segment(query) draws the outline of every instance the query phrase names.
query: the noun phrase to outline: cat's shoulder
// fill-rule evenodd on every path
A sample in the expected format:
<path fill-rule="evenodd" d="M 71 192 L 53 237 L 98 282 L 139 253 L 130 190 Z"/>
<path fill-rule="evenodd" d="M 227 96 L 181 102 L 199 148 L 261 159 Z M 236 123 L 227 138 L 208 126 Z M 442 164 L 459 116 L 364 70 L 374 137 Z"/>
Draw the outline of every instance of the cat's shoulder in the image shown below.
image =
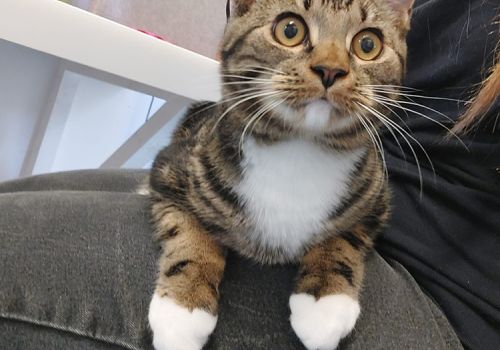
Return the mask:
<path fill-rule="evenodd" d="M 184 142 L 192 138 L 199 133 L 202 128 L 210 124 L 210 121 L 213 120 L 213 116 L 218 112 L 219 106 L 216 102 L 204 101 L 202 102 L 194 103 L 186 112 L 173 135 L 173 143 Z"/>
<path fill-rule="evenodd" d="M 161 168 L 168 163 L 169 168 L 184 168 L 186 159 L 192 151 L 193 147 L 199 144 L 202 139 L 203 130 L 210 128 L 214 120 L 213 116 L 218 113 L 219 107 L 217 103 L 208 101 L 194 103 L 188 108 L 174 131 L 170 144 L 163 148 L 157 155 L 152 167 L 155 169 Z"/>

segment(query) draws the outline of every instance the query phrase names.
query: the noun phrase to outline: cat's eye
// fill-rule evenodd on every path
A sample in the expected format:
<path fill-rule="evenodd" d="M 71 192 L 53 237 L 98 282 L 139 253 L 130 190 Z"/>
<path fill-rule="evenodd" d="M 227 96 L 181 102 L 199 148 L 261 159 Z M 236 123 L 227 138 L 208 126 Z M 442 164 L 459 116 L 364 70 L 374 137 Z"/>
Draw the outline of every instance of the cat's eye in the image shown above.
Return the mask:
<path fill-rule="evenodd" d="M 304 22 L 301 18 L 297 16 L 292 14 L 282 16 L 278 17 L 273 27 L 273 34 L 276 41 L 285 46 L 290 47 L 294 47 L 300 45 L 306 39 L 308 30 Z"/>
<path fill-rule="evenodd" d="M 367 61 L 371 61 L 376 59 L 381 54 L 383 47 L 382 35 L 374 30 L 368 29 L 360 32 L 353 38 L 352 43 L 352 50 L 356 56 L 362 60 Z"/>

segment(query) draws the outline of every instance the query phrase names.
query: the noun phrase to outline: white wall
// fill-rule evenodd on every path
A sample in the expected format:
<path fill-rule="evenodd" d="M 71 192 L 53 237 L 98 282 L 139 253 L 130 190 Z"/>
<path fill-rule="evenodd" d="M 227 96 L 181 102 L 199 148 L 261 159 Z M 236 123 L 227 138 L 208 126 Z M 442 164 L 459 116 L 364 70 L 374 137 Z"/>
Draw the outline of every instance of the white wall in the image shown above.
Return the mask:
<path fill-rule="evenodd" d="M 72 0 L 68 2 L 80 7 L 125 25 L 138 29 L 148 30 L 169 39 L 175 44 L 209 57 L 215 58 L 219 47 L 226 21 L 226 0 Z"/>
<path fill-rule="evenodd" d="M 54 102 L 53 89 L 60 76 L 59 59 L 4 41 L 0 39 L 0 181 L 19 177 L 38 119 L 47 112 L 47 104 Z M 225 23 L 225 0 L 70 0 L 66 1 L 131 27 L 149 30 L 171 39 L 174 43 L 207 56 L 214 57 L 216 53 Z M 100 152 L 99 161 L 110 154 L 110 149 L 99 147 L 99 140 L 107 138 L 113 140 L 130 135 L 137 125 L 130 125 L 128 131 L 118 132 L 108 128 L 89 130 L 80 124 L 85 115 L 74 112 L 68 124 L 61 123 L 60 128 L 64 130 L 63 137 L 57 140 L 60 149 L 51 153 L 50 167 L 44 167 L 49 171 L 69 168 L 96 167 L 95 153 Z M 109 106 L 88 106 L 87 112 L 94 112 L 98 115 L 105 115 L 115 123 L 123 123 L 115 118 L 119 115 L 129 115 L 126 106 L 117 114 L 111 115 Z M 87 158 L 75 159 L 72 155 L 76 142 L 86 145 L 84 151 L 95 156 L 92 163 Z M 103 95 L 109 93 L 110 101 L 134 99 L 132 96 L 114 95 L 103 86 Z M 74 102 L 86 109 L 85 103 L 77 98 Z M 135 109 L 143 109 L 138 101 Z M 78 96 L 85 96 L 85 91 L 81 90 Z M 165 129 L 165 135 L 169 134 L 170 130 Z M 155 104 L 153 111 L 159 107 Z M 30 167 L 26 174 L 32 172 Z M 70 143 L 74 146 L 66 148 Z M 122 91 L 125 95 L 130 93 Z"/>
<path fill-rule="evenodd" d="M 66 72 L 65 79 L 73 75 L 77 75 L 78 84 L 57 150 L 54 161 L 50 169 L 43 169 L 42 172 L 49 171 L 53 172 L 58 171 L 93 168 L 98 168 L 108 157 L 143 125 L 147 119 L 152 97 L 135 91 L 123 88 L 101 81 L 81 76 L 74 73 Z"/>
<path fill-rule="evenodd" d="M 40 112 L 44 107 L 48 97 L 50 87 L 58 66 L 58 59 L 5 41 L 0 39 L 0 181 L 18 177 Z"/>

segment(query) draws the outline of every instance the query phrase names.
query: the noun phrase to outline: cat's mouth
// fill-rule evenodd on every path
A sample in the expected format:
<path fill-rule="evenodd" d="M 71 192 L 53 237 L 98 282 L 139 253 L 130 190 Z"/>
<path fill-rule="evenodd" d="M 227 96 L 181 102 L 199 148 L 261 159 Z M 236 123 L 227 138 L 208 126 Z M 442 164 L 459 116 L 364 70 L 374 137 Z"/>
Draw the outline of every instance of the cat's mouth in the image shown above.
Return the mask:
<path fill-rule="evenodd" d="M 319 117 L 327 119 L 332 118 L 341 118 L 345 113 L 341 107 L 338 103 L 329 99 L 325 97 L 321 97 L 323 98 L 316 99 L 303 103 L 300 109 L 306 113 L 316 113 Z"/>
<path fill-rule="evenodd" d="M 329 96 L 322 96 L 301 101 L 300 103 L 295 102 L 293 105 L 284 105 L 276 107 L 280 116 L 297 128 L 309 132 L 322 134 L 326 132 L 333 132 L 342 130 L 349 127 L 352 123 L 352 119 L 349 115 L 348 109 L 342 104 L 334 100 Z"/>
<path fill-rule="evenodd" d="M 329 107 L 330 111 L 338 116 L 340 116 L 346 113 L 343 107 L 344 103 L 341 103 L 334 98 L 330 96 L 325 95 L 321 97 L 311 98 L 300 102 L 296 102 L 293 107 L 299 111 L 303 111 L 309 106 L 321 106 L 325 109 Z"/>
<path fill-rule="evenodd" d="M 320 98 L 304 103 L 297 113 L 302 116 L 301 121 L 301 127 L 307 130 L 319 132 L 331 131 L 337 129 L 345 127 L 347 119 L 345 114 L 337 103 L 326 98 Z"/>
<path fill-rule="evenodd" d="M 316 118 L 329 119 L 331 116 L 340 112 L 336 104 L 331 102 L 325 98 L 321 98 L 309 102 L 303 105 L 303 109 L 306 118 L 314 116 Z"/>

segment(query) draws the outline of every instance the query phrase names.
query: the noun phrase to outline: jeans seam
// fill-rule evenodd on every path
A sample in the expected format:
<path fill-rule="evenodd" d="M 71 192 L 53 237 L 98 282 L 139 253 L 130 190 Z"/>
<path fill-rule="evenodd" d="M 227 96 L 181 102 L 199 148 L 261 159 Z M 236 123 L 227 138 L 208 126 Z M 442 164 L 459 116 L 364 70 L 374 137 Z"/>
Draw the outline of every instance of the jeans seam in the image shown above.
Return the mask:
<path fill-rule="evenodd" d="M 10 314 L 0 312 L 0 318 L 8 320 L 29 323 L 38 326 L 46 327 L 84 337 L 94 340 L 101 341 L 113 345 L 122 347 L 129 350 L 143 350 L 142 348 L 138 347 L 127 342 L 116 338 L 106 336 L 90 334 L 90 333 L 75 328 L 59 325 L 52 322 L 33 319 L 29 317 Z"/>

